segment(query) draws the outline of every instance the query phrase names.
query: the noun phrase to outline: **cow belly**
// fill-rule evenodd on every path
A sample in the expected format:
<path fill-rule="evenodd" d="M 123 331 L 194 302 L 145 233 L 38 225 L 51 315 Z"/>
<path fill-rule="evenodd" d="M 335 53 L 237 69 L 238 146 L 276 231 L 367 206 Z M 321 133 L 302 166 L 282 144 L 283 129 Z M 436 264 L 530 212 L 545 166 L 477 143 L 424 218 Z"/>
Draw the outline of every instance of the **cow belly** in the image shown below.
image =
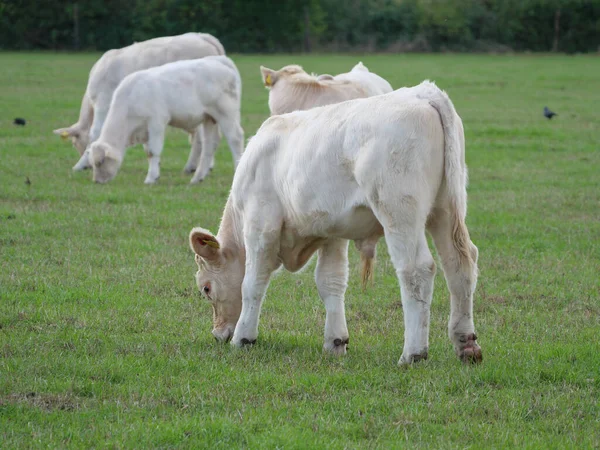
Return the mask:
<path fill-rule="evenodd" d="M 281 241 L 281 246 L 279 257 L 282 263 L 287 270 L 294 272 L 302 268 L 318 248 L 329 238 L 339 238 L 351 240 L 363 241 L 371 239 L 377 241 L 383 234 L 383 228 L 370 209 L 364 206 L 354 208 L 345 214 L 333 215 L 324 211 L 316 212 L 307 216 L 308 226 L 298 228 L 292 227 L 288 224 L 284 224 Z"/>
<path fill-rule="evenodd" d="M 183 115 L 185 114 L 181 114 L 171 118 L 169 125 L 173 127 L 185 130 L 189 132 L 193 132 L 198 126 L 201 123 L 208 117 L 206 114 L 201 114 L 197 115 L 193 114 Z"/>
<path fill-rule="evenodd" d="M 331 212 L 325 211 L 316 211 L 305 216 L 305 226 L 298 227 L 299 235 L 306 237 L 311 236 L 326 238 L 333 237 L 351 240 L 358 240 L 367 238 L 376 235 L 383 235 L 383 228 L 369 207 L 365 206 L 358 206 L 344 211 Z"/>
<path fill-rule="evenodd" d="M 351 240 L 357 240 L 369 238 L 375 235 L 379 236 L 383 235 L 383 228 L 373 213 L 371 209 L 365 206 L 354 207 L 350 213 L 338 219 L 330 229 L 330 235 Z"/>

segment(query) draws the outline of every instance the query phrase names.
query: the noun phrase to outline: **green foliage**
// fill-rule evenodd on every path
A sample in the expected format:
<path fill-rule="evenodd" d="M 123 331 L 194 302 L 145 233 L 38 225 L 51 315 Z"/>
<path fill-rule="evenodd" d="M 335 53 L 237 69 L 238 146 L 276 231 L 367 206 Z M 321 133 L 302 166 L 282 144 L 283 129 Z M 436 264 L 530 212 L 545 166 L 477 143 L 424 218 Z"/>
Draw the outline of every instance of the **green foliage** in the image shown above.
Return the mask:
<path fill-rule="evenodd" d="M 600 45 L 600 0 L 346 0 L 341 7 L 339 0 L 280 0 L 276 2 L 251 0 L 134 0 L 127 2 L 120 0 L 99 0 L 58 2 L 53 0 L 0 0 L 0 49 L 33 49 L 37 48 L 70 49 L 75 43 L 74 4 L 79 8 L 79 41 L 82 48 L 104 50 L 159 36 L 178 34 L 189 31 L 201 31 L 217 35 L 229 52 L 268 52 L 299 51 L 305 49 L 305 14 L 308 13 L 308 28 L 312 48 L 352 50 L 487 50 L 506 49 L 538 51 L 553 50 L 556 12 L 560 11 L 558 51 L 571 52 L 596 52 Z"/>
<path fill-rule="evenodd" d="M 193 276 L 196 266 L 186 238 L 193 225 L 216 231 L 232 181 L 233 164 L 224 139 L 217 152 L 215 168 L 201 185 L 189 186 L 190 176 L 181 174 L 190 148 L 185 133 L 168 130 L 159 183 L 143 186 L 148 161 L 140 145 L 128 151 L 119 175 L 108 185 L 94 185 L 89 174 L 70 171 L 79 154 L 50 131 L 75 122 L 89 71 L 100 54 L 27 53 L 0 53 L 0 174 L 0 449 L 54 448 L 379 449 L 409 448 L 580 449 L 599 448 L 600 286 L 600 167 L 598 105 L 600 101 L 600 59 L 594 56 L 434 55 L 232 55 L 243 79 L 242 125 L 249 138 L 268 116 L 267 97 L 257 66 L 279 67 L 295 62 L 316 73 L 347 72 L 359 59 L 397 88 L 432 78 L 449 94 L 464 122 L 470 180 L 467 224 L 479 252 L 480 275 L 474 301 L 474 318 L 485 361 L 478 367 L 461 366 L 447 337 L 449 295 L 440 269 L 436 276 L 432 311 L 429 359 L 405 370 L 395 366 L 402 350 L 403 322 L 398 283 L 383 240 L 379 244 L 374 285 L 364 292 L 360 287 L 357 251 L 350 245 L 350 277 L 346 300 L 350 348 L 345 358 L 330 358 L 321 352 L 325 312 L 313 279 L 314 262 L 297 275 L 282 271 L 272 279 L 263 308 L 258 342 L 254 348 L 240 351 L 213 342 L 210 306 L 200 298 Z M 549 122 L 541 113 L 545 104 L 560 114 Z M 26 127 L 14 127 L 9 119 L 19 116 L 28 119 Z"/>

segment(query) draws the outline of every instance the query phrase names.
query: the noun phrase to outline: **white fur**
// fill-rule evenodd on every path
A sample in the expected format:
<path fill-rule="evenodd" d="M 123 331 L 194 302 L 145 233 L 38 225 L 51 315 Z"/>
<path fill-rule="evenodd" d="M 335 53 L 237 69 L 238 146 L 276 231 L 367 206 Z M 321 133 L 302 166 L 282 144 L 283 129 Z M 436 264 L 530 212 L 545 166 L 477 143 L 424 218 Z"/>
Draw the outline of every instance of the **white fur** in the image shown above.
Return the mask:
<path fill-rule="evenodd" d="M 430 313 L 435 265 L 426 241 L 426 229 L 431 233 L 441 259 L 451 296 L 450 337 L 460 358 L 475 350 L 472 299 L 477 277 L 477 249 L 471 242 L 464 222 L 466 211 L 466 171 L 462 122 L 446 94 L 429 81 L 415 87 L 400 89 L 388 94 L 272 117 L 266 121 L 250 141 L 237 170 L 217 238 L 202 229 L 194 229 L 190 236 L 192 247 L 202 262 L 197 275 L 198 285 L 211 284 L 213 293 L 210 299 L 214 304 L 231 306 L 228 313 L 215 316 L 215 328 L 221 336 L 238 346 L 256 339 L 262 301 L 272 273 L 281 265 L 292 271 L 299 270 L 316 250 L 319 257 L 315 275 L 319 293 L 327 309 L 324 349 L 340 354 L 345 352 L 348 335 L 344 309 L 344 296 L 347 283 L 347 245 L 349 240 L 375 242 L 384 235 L 400 283 L 405 325 L 404 347 L 400 363 L 409 363 L 427 357 Z M 198 244 L 203 239 L 215 240 L 221 247 L 217 251 Z M 235 326 L 234 336 L 221 331 L 230 329 Z"/>
<path fill-rule="evenodd" d="M 341 74 L 335 76 L 327 75 L 316 76 L 307 74 L 300 66 L 294 65 L 286 66 L 277 71 L 261 66 L 261 72 L 265 85 L 269 90 L 269 106 L 272 115 L 287 113 L 340 102 L 352 99 L 368 97 L 391 92 L 392 88 L 388 82 L 376 74 L 369 71 L 360 61 L 350 72 Z M 266 76 L 270 76 L 269 81 Z"/>
<path fill-rule="evenodd" d="M 210 34 L 200 33 L 187 33 L 181 35 L 157 38 L 133 44 L 129 46 L 108 51 L 95 63 L 90 72 L 87 88 L 82 100 L 78 122 L 69 127 L 56 129 L 54 133 L 70 139 L 81 155 L 80 159 L 73 169 L 82 170 L 90 167 L 89 154 L 86 150 L 99 136 L 107 115 L 114 92 L 125 77 L 134 72 L 176 61 L 192 59 L 215 55 L 224 55 L 225 51 L 220 42 Z"/>
<path fill-rule="evenodd" d="M 202 140 L 202 145 L 193 146 L 191 150 L 199 153 L 190 155 L 189 163 L 199 161 L 191 183 L 202 181 L 212 166 L 215 151 L 220 139 L 219 126 L 227 140 L 236 166 L 243 150 L 243 131 L 240 125 L 241 80 L 235 64 L 225 56 L 211 56 L 205 58 L 175 62 L 133 73 L 125 78 L 114 94 L 106 121 L 99 138 L 90 147 L 90 153 L 100 153 L 99 157 L 93 156 L 94 166 L 94 181 L 107 182 L 115 176 L 127 147 L 140 143 L 144 143 L 149 159 L 149 169 L 145 184 L 153 183 L 158 179 L 160 158 L 163 149 L 165 129 L 169 125 L 195 134 L 194 139 Z M 109 159 L 113 160 L 111 164 L 103 165 Z"/>

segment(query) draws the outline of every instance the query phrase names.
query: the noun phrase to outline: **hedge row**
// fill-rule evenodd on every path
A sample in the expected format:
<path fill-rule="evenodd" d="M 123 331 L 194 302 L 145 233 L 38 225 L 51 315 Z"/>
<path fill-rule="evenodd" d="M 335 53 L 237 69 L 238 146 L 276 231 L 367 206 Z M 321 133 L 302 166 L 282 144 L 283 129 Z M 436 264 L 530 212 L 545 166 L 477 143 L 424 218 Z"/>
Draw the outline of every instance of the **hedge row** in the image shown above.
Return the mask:
<path fill-rule="evenodd" d="M 194 30 L 212 33 L 221 40 L 229 52 L 286 52 L 318 50 L 427 51 L 482 51 L 491 50 L 589 52 L 599 51 L 600 42 L 600 0 L 266 0 L 88 0 L 68 1 L 46 0 L 0 0 L 0 49 L 77 49 L 104 50 L 163 35 L 172 35 Z"/>

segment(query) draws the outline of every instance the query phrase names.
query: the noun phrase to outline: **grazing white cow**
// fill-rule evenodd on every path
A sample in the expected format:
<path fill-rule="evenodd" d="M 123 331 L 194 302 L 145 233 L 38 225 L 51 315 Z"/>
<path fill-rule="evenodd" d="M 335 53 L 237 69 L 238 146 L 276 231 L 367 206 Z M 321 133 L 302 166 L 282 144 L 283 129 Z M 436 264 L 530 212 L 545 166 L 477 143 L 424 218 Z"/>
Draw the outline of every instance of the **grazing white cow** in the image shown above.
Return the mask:
<path fill-rule="evenodd" d="M 107 51 L 94 65 L 91 70 L 86 90 L 82 100 L 78 122 L 69 127 L 56 129 L 54 133 L 66 139 L 70 138 L 75 148 L 79 151 L 81 158 L 73 168 L 75 170 L 83 170 L 90 167 L 88 146 L 98 138 L 108 113 L 113 94 L 123 79 L 128 75 L 137 71 L 180 60 L 194 59 L 214 55 L 225 55 L 225 51 L 219 40 L 210 34 L 200 33 L 187 33 L 181 35 L 157 38 L 133 44 L 124 48 Z M 191 170 L 186 165 L 186 171 Z"/>
<path fill-rule="evenodd" d="M 196 183 L 203 180 L 211 167 L 215 150 L 220 140 L 219 127 L 226 137 L 236 166 L 243 151 L 244 137 L 240 122 L 241 94 L 241 79 L 235 64 L 227 56 L 211 56 L 205 58 L 175 62 L 133 73 L 126 77 L 115 92 L 106 121 L 99 137 L 90 147 L 94 181 L 102 183 L 109 181 L 115 176 L 122 162 L 126 148 L 139 143 L 144 143 L 149 159 L 149 168 L 145 184 L 155 183 L 159 176 L 160 157 L 163 149 L 165 132 L 168 125 L 193 133 L 200 127 L 202 144 L 200 154 L 193 154 L 194 150 L 200 150 L 199 146 L 194 146 L 188 162 L 200 161 L 191 182 Z"/>
<path fill-rule="evenodd" d="M 298 110 L 303 110 L 353 99 L 373 96 L 391 92 L 392 88 L 388 82 L 376 74 L 369 71 L 360 61 L 350 72 L 334 76 L 328 75 L 314 76 L 307 73 L 299 65 L 288 65 L 277 71 L 261 66 L 260 68 L 263 81 L 265 85 L 269 90 L 269 106 L 272 115 L 288 113 Z"/>
<path fill-rule="evenodd" d="M 426 230 L 431 234 L 440 257 L 451 296 L 451 311 L 448 332 L 457 354 L 464 361 L 481 361 L 482 355 L 474 330 L 472 300 L 477 278 L 477 247 L 471 242 L 465 223 L 467 204 L 466 186 L 467 180 L 462 122 L 446 94 L 428 81 L 414 87 L 401 89 L 388 94 L 272 117 L 265 122 L 249 143 L 236 172 L 217 236 L 202 228 L 194 228 L 189 236 L 199 269 L 196 276 L 197 286 L 214 308 L 214 336 L 221 341 L 230 340 L 235 347 L 254 343 L 258 334 L 258 324 L 262 301 L 272 273 L 282 265 L 290 271 L 298 271 L 317 251 L 316 284 L 326 310 L 324 349 L 335 354 L 345 354 L 349 336 L 346 324 L 344 301 L 348 275 L 347 250 L 349 239 L 358 243 L 375 242 L 384 235 L 400 284 L 405 326 L 404 349 L 399 363 L 406 364 L 427 358 L 431 301 L 436 267 L 426 239 Z"/>

